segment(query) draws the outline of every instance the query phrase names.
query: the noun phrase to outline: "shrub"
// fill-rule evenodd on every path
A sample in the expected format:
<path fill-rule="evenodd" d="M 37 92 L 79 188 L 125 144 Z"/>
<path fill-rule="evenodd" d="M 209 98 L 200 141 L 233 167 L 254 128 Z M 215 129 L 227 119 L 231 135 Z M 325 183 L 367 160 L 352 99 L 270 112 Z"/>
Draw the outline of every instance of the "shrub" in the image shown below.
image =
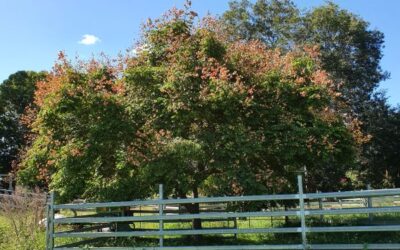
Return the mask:
<path fill-rule="evenodd" d="M 44 249 L 45 247 L 44 232 L 43 234 L 44 228 L 40 226 L 40 221 L 43 219 L 46 201 L 46 194 L 38 191 L 32 192 L 19 188 L 17 188 L 13 195 L 6 195 L 1 197 L 0 212 L 1 222 L 0 229 L 1 233 L 0 242 L 0 249 L 14 250 L 29 250 Z"/>

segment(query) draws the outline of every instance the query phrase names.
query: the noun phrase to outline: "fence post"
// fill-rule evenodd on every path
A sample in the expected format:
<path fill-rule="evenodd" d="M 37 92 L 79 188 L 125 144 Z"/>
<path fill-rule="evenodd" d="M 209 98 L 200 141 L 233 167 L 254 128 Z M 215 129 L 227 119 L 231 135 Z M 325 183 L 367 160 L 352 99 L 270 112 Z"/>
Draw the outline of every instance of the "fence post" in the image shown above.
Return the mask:
<path fill-rule="evenodd" d="M 323 203 L 321 198 L 318 199 L 319 210 L 323 210 Z M 321 213 L 320 218 L 321 223 L 323 220 L 323 216 Z M 321 191 L 317 191 L 317 193 L 321 193 Z"/>
<path fill-rule="evenodd" d="M 162 216 L 163 214 L 164 205 L 161 203 L 163 199 L 163 184 L 159 184 L 159 216 Z M 164 242 L 163 229 L 164 231 L 164 224 L 162 219 L 160 219 L 159 222 L 159 230 L 160 234 L 159 239 L 159 244 L 160 248 L 163 248 Z"/>
<path fill-rule="evenodd" d="M 373 206 L 372 197 L 369 196 L 367 200 L 368 203 L 367 204 L 368 208 L 372 208 Z M 369 213 L 369 215 L 368 213 L 369 219 L 370 224 L 373 220 L 373 214 Z M 367 187 L 368 191 L 369 190 L 373 189 L 371 188 L 371 184 L 368 184 Z"/>
<path fill-rule="evenodd" d="M 49 218 L 50 212 L 50 202 L 49 197 L 47 197 L 46 204 L 46 226 L 45 224 L 46 230 L 46 250 L 49 250 L 50 233 L 49 231 L 50 225 L 49 227 L 50 222 Z"/>
<path fill-rule="evenodd" d="M 54 201 L 55 195 L 53 190 L 50 194 L 50 198 L 48 204 L 47 203 L 47 208 L 46 231 L 46 250 L 53 250 L 54 246 L 54 236 L 53 238 L 54 230 Z"/>
<path fill-rule="evenodd" d="M 13 190 L 13 184 L 12 186 L 13 182 L 13 176 L 10 172 L 8 182 L 9 185 L 8 186 L 9 194 L 12 194 Z"/>
<path fill-rule="evenodd" d="M 306 250 L 307 248 L 306 228 L 305 216 L 304 201 L 303 184 L 303 180 L 302 175 L 298 175 L 298 190 L 299 196 L 300 210 L 301 228 L 302 239 L 303 249 Z"/>
<path fill-rule="evenodd" d="M 238 229 L 237 218 L 238 217 L 234 217 L 234 229 Z M 239 239 L 238 238 L 238 234 L 236 232 L 234 235 L 235 240 Z"/>

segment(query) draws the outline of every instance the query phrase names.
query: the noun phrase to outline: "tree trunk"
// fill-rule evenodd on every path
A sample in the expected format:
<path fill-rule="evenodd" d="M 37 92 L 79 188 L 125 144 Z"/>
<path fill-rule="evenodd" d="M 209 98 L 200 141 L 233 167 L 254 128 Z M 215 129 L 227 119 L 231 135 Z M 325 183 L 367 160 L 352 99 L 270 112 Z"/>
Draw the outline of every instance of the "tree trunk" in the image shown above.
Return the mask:
<path fill-rule="evenodd" d="M 185 207 L 190 214 L 198 214 L 200 211 L 200 207 L 199 203 L 193 203 L 189 204 L 184 204 Z M 202 223 L 201 219 L 193 219 L 192 222 L 192 227 L 194 230 L 198 230 L 202 229 Z M 199 189 L 195 188 L 193 190 L 193 198 L 198 198 L 198 190 Z M 201 235 L 193 235 L 193 239 L 197 241 L 201 239 Z"/>
<path fill-rule="evenodd" d="M 193 219 L 193 229 L 202 229 L 202 223 L 201 219 Z M 189 213 L 196 214 L 200 213 L 200 207 L 199 203 L 194 203 L 192 209 L 193 210 Z M 196 188 L 194 188 L 193 193 L 194 198 L 198 198 L 198 189 Z"/>

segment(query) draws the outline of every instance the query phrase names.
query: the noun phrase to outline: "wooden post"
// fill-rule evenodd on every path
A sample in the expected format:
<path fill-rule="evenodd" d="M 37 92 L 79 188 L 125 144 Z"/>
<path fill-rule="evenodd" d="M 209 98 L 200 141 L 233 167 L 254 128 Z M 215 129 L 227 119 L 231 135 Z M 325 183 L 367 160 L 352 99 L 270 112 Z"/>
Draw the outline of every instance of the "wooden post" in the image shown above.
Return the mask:
<path fill-rule="evenodd" d="M 159 240 L 159 244 L 160 248 L 163 248 L 164 244 L 164 235 L 163 237 L 164 224 L 162 219 L 160 219 L 159 222 L 159 229 L 160 233 Z M 159 184 L 159 202 L 160 200 L 159 207 L 159 216 L 161 216 L 163 215 L 163 211 L 164 205 L 161 203 L 163 199 L 163 184 Z"/>
<path fill-rule="evenodd" d="M 301 226 L 301 230 L 302 240 L 303 250 L 306 250 L 307 248 L 306 228 L 305 215 L 304 197 L 303 188 L 303 180 L 301 175 L 298 175 L 298 191 L 299 195 L 300 211 Z"/>

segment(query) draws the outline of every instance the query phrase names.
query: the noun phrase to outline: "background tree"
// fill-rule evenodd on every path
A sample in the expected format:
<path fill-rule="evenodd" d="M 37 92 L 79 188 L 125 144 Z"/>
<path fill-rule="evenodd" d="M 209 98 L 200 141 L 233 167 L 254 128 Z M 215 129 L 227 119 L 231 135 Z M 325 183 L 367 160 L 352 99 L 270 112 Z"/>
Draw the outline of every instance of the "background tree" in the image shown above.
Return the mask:
<path fill-rule="evenodd" d="M 223 14 L 222 20 L 225 24 L 228 30 L 230 36 L 232 36 L 236 39 L 257 40 L 261 40 L 269 47 L 273 48 L 290 49 L 293 45 L 293 41 L 296 40 L 296 36 L 301 26 L 301 19 L 300 12 L 291 0 L 272 0 L 258 1 L 253 4 L 247 0 L 240 1 L 232 1 L 228 4 L 230 9 Z"/>
<path fill-rule="evenodd" d="M 382 32 L 369 29 L 369 23 L 357 16 L 345 10 L 341 9 L 336 5 L 332 3 L 328 3 L 327 5 L 316 8 L 306 13 L 303 20 L 303 25 L 298 36 L 297 43 L 304 43 L 319 44 L 321 51 L 321 60 L 323 69 L 330 73 L 336 82 L 337 88 L 342 94 L 344 99 L 350 106 L 352 112 L 356 115 L 360 115 L 364 112 L 365 103 L 369 101 L 381 81 L 387 78 L 387 73 L 383 72 L 380 66 L 380 61 L 382 57 L 383 40 L 384 36 Z"/>
<path fill-rule="evenodd" d="M 289 49 L 306 45 L 316 45 L 320 46 L 321 67 L 333 76 L 337 90 L 341 92 L 345 101 L 350 104 L 351 109 L 356 115 L 362 112 L 363 102 L 368 101 L 379 82 L 387 78 L 387 73 L 383 72 L 380 66 L 380 61 L 382 57 L 383 33 L 377 30 L 370 30 L 368 22 L 330 2 L 325 5 L 314 8 L 302 14 L 292 1 L 268 0 L 258 0 L 253 4 L 246 0 L 240 1 L 231 1 L 229 10 L 224 13 L 222 20 L 233 37 L 247 40 L 258 39 L 262 41 L 268 46 Z"/>
<path fill-rule="evenodd" d="M 375 140 L 380 140 L 382 133 L 387 136 L 390 144 L 396 144 L 396 134 L 389 135 L 395 131 L 394 127 L 390 128 L 383 125 L 378 129 L 376 122 L 371 119 L 371 111 L 380 112 L 379 116 L 388 118 L 389 108 L 385 102 L 385 98 L 379 100 L 374 96 L 379 83 L 387 78 L 388 74 L 381 69 L 380 64 L 384 39 L 384 35 L 380 31 L 371 29 L 368 22 L 331 2 L 304 12 L 299 10 L 292 1 L 264 0 L 258 0 L 253 4 L 248 1 L 232 1 L 229 10 L 224 13 L 222 21 L 230 32 L 231 37 L 248 40 L 259 39 L 270 47 L 279 47 L 286 51 L 306 45 L 317 45 L 320 50 L 321 67 L 332 77 L 334 87 L 341 95 L 342 100 L 346 105 L 334 107 L 345 115 L 350 115 L 362 123 L 362 132 Z M 377 168 L 376 164 L 372 164 L 374 155 L 366 149 L 375 144 L 374 151 L 379 150 L 379 154 L 384 155 L 391 154 L 386 147 L 377 147 L 376 141 L 366 144 L 361 150 L 359 166 L 371 173 L 375 172 Z M 376 105 L 385 106 L 385 108 L 373 107 Z M 386 169 L 382 160 L 379 164 Z M 332 171 L 331 167 L 327 165 L 329 169 L 323 171 Z M 391 149 L 398 152 L 396 148 Z"/>
<path fill-rule="evenodd" d="M 36 82 L 45 78 L 45 73 L 43 72 L 39 73 L 30 71 L 19 71 L 9 76 L 0 86 L 0 172 L 7 172 L 11 170 L 12 161 L 16 161 L 19 150 L 23 147 L 25 140 L 24 136 L 27 132 L 27 128 L 20 122 L 21 116 L 25 112 L 25 108 L 32 104 Z"/>
<path fill-rule="evenodd" d="M 363 128 L 371 137 L 369 141 L 363 145 L 362 150 L 363 154 L 360 163 L 360 169 L 361 177 L 376 187 L 400 187 L 400 170 L 399 166 L 400 156 L 400 114 L 398 108 L 394 108 L 388 105 L 387 100 L 384 94 L 378 92 L 373 97 L 367 105 L 366 104 L 363 120 L 369 121 L 363 124 L 362 123 Z"/>

